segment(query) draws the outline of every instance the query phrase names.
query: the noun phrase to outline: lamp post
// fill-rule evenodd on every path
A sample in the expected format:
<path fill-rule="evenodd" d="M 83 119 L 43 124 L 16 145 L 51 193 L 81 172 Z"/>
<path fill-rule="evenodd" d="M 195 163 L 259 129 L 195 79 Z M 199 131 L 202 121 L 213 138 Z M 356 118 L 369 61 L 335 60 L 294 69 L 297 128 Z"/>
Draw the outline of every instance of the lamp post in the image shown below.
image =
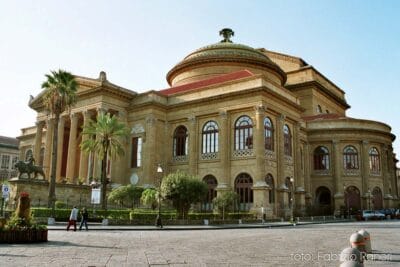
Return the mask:
<path fill-rule="evenodd" d="M 156 226 L 162 228 L 163 228 L 161 216 L 161 188 L 162 176 L 163 170 L 160 163 L 159 165 L 158 163 L 157 172 L 157 173 L 159 177 L 158 190 L 158 212 L 156 220 Z"/>
<path fill-rule="evenodd" d="M 295 203 L 294 198 L 294 178 L 292 177 L 291 176 L 290 181 L 291 185 L 290 183 L 291 189 L 290 187 L 291 195 L 290 201 L 291 207 L 291 221 L 293 224 L 294 225 L 296 224 L 294 220 L 294 201 Z"/>

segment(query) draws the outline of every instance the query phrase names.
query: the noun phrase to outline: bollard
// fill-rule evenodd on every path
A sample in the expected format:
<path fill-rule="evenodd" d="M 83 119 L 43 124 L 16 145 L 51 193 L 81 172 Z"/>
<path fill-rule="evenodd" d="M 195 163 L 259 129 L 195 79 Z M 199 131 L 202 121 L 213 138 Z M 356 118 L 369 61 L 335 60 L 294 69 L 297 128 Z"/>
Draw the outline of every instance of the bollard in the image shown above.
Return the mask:
<path fill-rule="evenodd" d="M 340 261 L 345 263 L 346 262 L 354 262 L 360 264 L 362 265 L 354 265 L 357 266 L 363 266 L 363 259 L 361 253 L 358 249 L 349 247 L 342 250 L 342 252 L 340 254 Z M 343 265 L 346 266 L 354 266 L 352 265 Z"/>
<path fill-rule="evenodd" d="M 352 248 L 355 248 L 359 250 L 362 254 L 362 256 L 366 258 L 365 246 L 364 239 L 364 238 L 361 234 L 357 233 L 353 233 L 350 237 L 350 243 Z"/>
<path fill-rule="evenodd" d="M 365 252 L 368 253 L 372 253 L 372 248 L 371 244 L 370 235 L 365 229 L 361 229 L 361 230 L 357 232 L 362 235 L 364 239 L 365 247 Z"/>

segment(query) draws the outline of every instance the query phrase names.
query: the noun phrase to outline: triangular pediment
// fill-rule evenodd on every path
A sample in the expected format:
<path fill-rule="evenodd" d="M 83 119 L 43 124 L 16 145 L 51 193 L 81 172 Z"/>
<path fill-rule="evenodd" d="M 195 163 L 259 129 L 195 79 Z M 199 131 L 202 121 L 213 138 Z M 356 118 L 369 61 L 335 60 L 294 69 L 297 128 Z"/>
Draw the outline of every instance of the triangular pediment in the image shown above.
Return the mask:
<path fill-rule="evenodd" d="M 131 90 L 122 87 L 112 83 L 107 80 L 104 72 L 101 72 L 99 78 L 95 79 L 81 76 L 75 75 L 75 78 L 78 84 L 77 96 L 78 100 L 82 97 L 89 97 L 92 95 L 107 94 L 111 94 L 116 96 L 114 97 L 122 98 L 128 100 L 132 99 L 138 94 Z M 44 91 L 43 89 L 37 96 L 33 97 L 29 100 L 29 106 L 33 109 L 37 110 L 43 108 L 42 97 L 43 99 Z"/>

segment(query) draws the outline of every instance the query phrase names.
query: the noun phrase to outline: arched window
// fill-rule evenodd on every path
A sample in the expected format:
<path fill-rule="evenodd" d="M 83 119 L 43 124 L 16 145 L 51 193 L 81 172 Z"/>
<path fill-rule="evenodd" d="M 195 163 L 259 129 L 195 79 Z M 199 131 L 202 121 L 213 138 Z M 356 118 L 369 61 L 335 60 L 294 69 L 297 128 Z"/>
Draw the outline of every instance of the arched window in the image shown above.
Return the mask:
<path fill-rule="evenodd" d="M 370 171 L 372 172 L 379 173 L 380 171 L 380 160 L 379 153 L 377 149 L 378 148 L 372 147 L 369 151 L 369 161 Z"/>
<path fill-rule="evenodd" d="M 253 147 L 253 134 L 252 132 L 253 128 L 253 124 L 251 118 L 247 116 L 242 116 L 240 117 L 239 117 L 235 124 L 235 144 L 234 148 L 235 150 L 239 150 L 252 149 Z"/>
<path fill-rule="evenodd" d="M 174 156 L 184 156 L 188 154 L 188 135 L 186 127 L 181 125 L 182 126 L 177 127 L 174 133 L 173 146 L 174 152 Z"/>
<path fill-rule="evenodd" d="M 265 142 L 265 149 L 268 150 L 273 151 L 274 149 L 274 141 L 273 136 L 274 134 L 273 125 L 270 119 L 271 118 L 266 117 L 264 120 L 264 124 Z"/>
<path fill-rule="evenodd" d="M 356 149 L 352 146 L 346 146 L 344 149 L 343 156 L 344 164 L 344 168 L 349 170 L 350 169 L 359 169 L 358 160 L 358 153 Z"/>
<path fill-rule="evenodd" d="M 271 174 L 267 174 L 266 178 L 265 176 L 265 181 L 267 184 L 271 189 L 269 195 L 269 203 L 271 204 L 275 202 L 275 186 L 273 176 Z"/>
<path fill-rule="evenodd" d="M 330 166 L 328 165 L 330 164 L 329 157 L 329 152 L 327 148 L 323 146 L 318 146 L 314 151 L 314 170 L 329 170 Z"/>
<path fill-rule="evenodd" d="M 283 129 L 284 135 L 284 154 L 288 156 L 291 156 L 292 154 L 291 133 L 289 128 L 288 125 L 285 124 Z"/>
<path fill-rule="evenodd" d="M 203 127 L 202 134 L 202 154 L 219 152 L 218 151 L 218 126 L 216 122 L 212 121 L 208 121 Z"/>
<path fill-rule="evenodd" d="M 218 186 L 217 179 L 212 175 L 208 175 L 204 177 L 203 180 L 208 186 L 208 191 L 207 196 L 203 205 L 203 210 L 209 211 L 213 210 L 213 200 L 217 195 L 216 187 Z"/>
<path fill-rule="evenodd" d="M 33 153 L 32 149 L 28 149 L 25 154 L 25 161 L 27 161 L 31 158 L 33 158 Z"/>
<path fill-rule="evenodd" d="M 251 207 L 252 202 L 253 204 L 253 192 L 252 188 L 253 184 L 252 178 L 246 173 L 241 173 L 236 177 L 235 184 L 235 190 L 239 197 L 240 210 L 249 210 Z"/>

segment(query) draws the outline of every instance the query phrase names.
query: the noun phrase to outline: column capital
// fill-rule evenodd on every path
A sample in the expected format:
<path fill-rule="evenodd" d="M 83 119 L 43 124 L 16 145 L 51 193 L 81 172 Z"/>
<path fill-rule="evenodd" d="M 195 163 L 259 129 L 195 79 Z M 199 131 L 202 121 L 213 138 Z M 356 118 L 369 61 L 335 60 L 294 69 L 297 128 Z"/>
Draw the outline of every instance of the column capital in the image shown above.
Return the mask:
<path fill-rule="evenodd" d="M 196 116 L 193 114 L 192 114 L 188 117 L 188 121 L 193 124 L 196 122 Z"/>
<path fill-rule="evenodd" d="M 118 117 L 122 119 L 127 117 L 127 112 L 125 111 L 120 110 L 119 112 L 118 110 Z"/>
<path fill-rule="evenodd" d="M 78 119 L 78 115 L 77 117 L 78 113 L 76 112 L 72 113 L 71 112 L 70 117 L 71 121 L 74 120 Z"/>
<path fill-rule="evenodd" d="M 256 114 L 264 114 L 266 110 L 266 106 L 262 104 L 260 104 L 255 106 L 254 107 L 254 108 L 256 112 Z"/>
<path fill-rule="evenodd" d="M 152 115 L 147 116 L 145 120 L 148 125 L 152 125 L 155 124 L 156 120 L 157 122 L 157 119 L 154 115 L 150 114 Z"/>
<path fill-rule="evenodd" d="M 84 119 L 88 119 L 91 118 L 92 114 L 93 116 L 93 111 L 91 110 L 86 110 L 82 111 L 82 112 Z"/>
<path fill-rule="evenodd" d="M 332 139 L 332 143 L 335 147 L 336 146 L 341 142 L 338 140 L 334 139 L 333 141 Z"/>
<path fill-rule="evenodd" d="M 42 120 L 40 121 L 36 121 L 35 123 L 38 128 L 42 128 L 44 126 L 45 122 L 46 121 Z"/>
<path fill-rule="evenodd" d="M 362 145 L 368 145 L 369 143 L 370 142 L 366 140 L 362 140 Z"/>
<path fill-rule="evenodd" d="M 279 121 L 283 122 L 286 118 L 287 117 L 283 114 L 279 114 L 277 118 Z"/>
<path fill-rule="evenodd" d="M 219 115 L 221 118 L 222 119 L 226 120 L 228 115 L 228 114 L 227 110 L 219 110 Z"/>
<path fill-rule="evenodd" d="M 103 107 L 97 107 L 96 110 L 98 114 L 105 114 L 107 111 L 107 109 Z"/>

